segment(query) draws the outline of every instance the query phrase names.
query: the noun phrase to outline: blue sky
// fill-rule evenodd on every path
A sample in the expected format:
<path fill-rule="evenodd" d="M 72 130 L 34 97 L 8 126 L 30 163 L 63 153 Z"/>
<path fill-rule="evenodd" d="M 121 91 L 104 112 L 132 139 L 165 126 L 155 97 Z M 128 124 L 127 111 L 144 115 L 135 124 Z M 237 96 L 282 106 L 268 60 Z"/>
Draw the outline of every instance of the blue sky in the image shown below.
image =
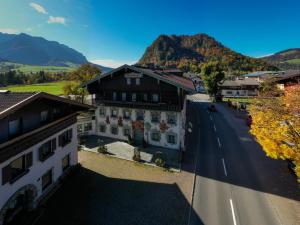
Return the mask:
<path fill-rule="evenodd" d="M 51 40 L 55 40 L 67 45 L 83 53 L 90 61 L 97 62 L 103 65 L 115 67 L 124 63 L 133 63 L 141 57 L 146 47 L 151 44 L 156 37 L 161 34 L 187 34 L 206 33 L 214 37 L 228 47 L 243 54 L 255 57 L 266 55 L 289 48 L 300 47 L 300 18 L 299 14 L 300 8 L 300 0 L 294 0 L 171 0 L 128 0 L 124 1 L 100 0 L 1 0 L 0 17 L 0 31 L 11 33 L 23 32 L 35 36 L 41 36 Z"/>

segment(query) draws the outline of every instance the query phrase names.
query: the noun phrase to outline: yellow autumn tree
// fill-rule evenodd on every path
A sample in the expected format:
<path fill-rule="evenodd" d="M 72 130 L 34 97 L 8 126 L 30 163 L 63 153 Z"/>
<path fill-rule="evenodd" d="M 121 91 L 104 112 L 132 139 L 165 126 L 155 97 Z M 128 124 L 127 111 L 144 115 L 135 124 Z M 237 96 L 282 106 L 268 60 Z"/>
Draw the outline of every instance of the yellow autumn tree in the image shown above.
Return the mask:
<path fill-rule="evenodd" d="M 250 113 L 252 117 L 252 123 L 250 132 L 256 137 L 256 139 L 268 156 L 275 159 L 291 160 L 296 166 L 295 171 L 298 177 L 298 181 L 300 182 L 300 113 L 300 86 L 296 86 L 287 90 L 283 96 L 275 97 L 271 97 L 267 94 L 257 98 L 250 107 Z"/>

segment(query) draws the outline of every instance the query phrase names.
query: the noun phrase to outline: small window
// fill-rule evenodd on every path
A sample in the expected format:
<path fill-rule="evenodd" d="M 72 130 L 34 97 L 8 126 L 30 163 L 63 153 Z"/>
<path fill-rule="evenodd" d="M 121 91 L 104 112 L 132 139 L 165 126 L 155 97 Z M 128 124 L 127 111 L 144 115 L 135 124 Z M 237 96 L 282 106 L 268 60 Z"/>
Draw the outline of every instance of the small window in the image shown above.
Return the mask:
<path fill-rule="evenodd" d="M 62 146 L 63 147 L 70 143 L 72 140 L 72 129 L 70 129 L 64 132 L 60 135 L 59 136 L 59 146 Z"/>
<path fill-rule="evenodd" d="M 146 102 L 148 101 L 148 97 L 147 93 L 144 93 L 143 96 L 143 101 Z"/>
<path fill-rule="evenodd" d="M 136 85 L 140 85 L 140 78 L 136 78 Z"/>
<path fill-rule="evenodd" d="M 154 102 L 158 102 L 159 100 L 159 95 L 157 94 L 152 94 L 152 101 Z"/>
<path fill-rule="evenodd" d="M 123 113 L 123 118 L 128 120 L 131 119 L 131 112 L 128 110 L 124 110 Z"/>
<path fill-rule="evenodd" d="M 85 132 L 93 130 L 92 129 L 92 123 L 85 123 L 84 126 L 84 130 Z"/>
<path fill-rule="evenodd" d="M 39 151 L 39 160 L 43 162 L 44 161 L 54 154 L 54 152 L 56 148 L 56 138 L 53 139 L 48 141 L 40 146 Z"/>
<path fill-rule="evenodd" d="M 131 78 L 128 78 L 126 79 L 127 85 L 131 85 Z"/>
<path fill-rule="evenodd" d="M 122 101 L 126 101 L 126 93 L 124 91 L 122 94 Z"/>
<path fill-rule="evenodd" d="M 83 125 L 82 124 L 78 124 L 77 127 L 77 133 L 82 133 L 83 131 Z"/>
<path fill-rule="evenodd" d="M 176 135 L 172 134 L 168 134 L 167 137 L 167 142 L 170 144 L 176 144 Z"/>
<path fill-rule="evenodd" d="M 99 114 L 101 117 L 105 117 L 106 115 L 106 111 L 104 107 L 100 107 L 99 110 Z"/>
<path fill-rule="evenodd" d="M 111 134 L 116 135 L 118 135 L 118 127 L 116 126 L 111 126 Z"/>
<path fill-rule="evenodd" d="M 52 184 L 52 169 L 51 169 L 45 173 L 42 177 L 42 191 L 43 191 Z"/>
<path fill-rule="evenodd" d="M 158 141 L 156 142 L 160 141 L 160 133 L 157 131 L 153 131 L 151 134 L 151 139 L 154 141 Z"/>
<path fill-rule="evenodd" d="M 132 102 L 136 102 L 136 93 L 132 93 L 132 97 L 131 95 L 132 99 Z"/>
<path fill-rule="evenodd" d="M 142 110 L 138 110 L 137 112 L 136 110 L 136 120 L 144 120 L 144 112 Z"/>
<path fill-rule="evenodd" d="M 117 93 L 115 92 L 113 92 L 113 100 L 116 101 L 117 99 Z"/>
<path fill-rule="evenodd" d="M 111 117 L 117 117 L 118 115 L 118 110 L 114 108 L 112 109 L 111 110 Z"/>
<path fill-rule="evenodd" d="M 156 112 L 151 112 L 151 122 L 155 123 L 159 123 L 160 121 L 160 112 L 158 112 L 154 111 Z"/>
<path fill-rule="evenodd" d="M 64 171 L 70 167 L 70 154 L 66 155 L 62 160 L 62 170 Z"/>
<path fill-rule="evenodd" d="M 99 130 L 101 133 L 105 133 L 106 131 L 106 126 L 104 124 L 100 124 L 99 126 Z"/>
<path fill-rule="evenodd" d="M 131 131 L 129 127 L 125 127 L 123 131 L 124 136 L 128 136 L 127 137 L 131 135 Z"/>
<path fill-rule="evenodd" d="M 176 124 L 176 114 L 172 113 L 168 113 L 167 116 L 167 123 L 170 124 Z"/>
<path fill-rule="evenodd" d="M 47 110 L 43 111 L 40 113 L 40 119 L 42 123 L 47 121 L 49 117 L 49 114 Z"/>
<path fill-rule="evenodd" d="M 14 120 L 9 122 L 9 135 L 12 136 L 18 135 L 21 131 L 21 123 L 19 118 L 18 120 Z"/>

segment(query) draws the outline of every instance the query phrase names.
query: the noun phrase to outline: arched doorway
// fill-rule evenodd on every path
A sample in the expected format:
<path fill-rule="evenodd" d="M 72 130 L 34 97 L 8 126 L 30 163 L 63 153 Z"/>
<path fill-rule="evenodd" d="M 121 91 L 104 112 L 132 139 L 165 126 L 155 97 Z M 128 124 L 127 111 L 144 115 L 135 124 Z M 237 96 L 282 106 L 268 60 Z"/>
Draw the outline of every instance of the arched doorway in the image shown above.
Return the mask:
<path fill-rule="evenodd" d="M 3 207 L 0 212 L 0 225 L 5 225 L 11 223 L 15 216 L 17 216 L 19 213 L 27 211 L 33 209 L 36 196 L 37 196 L 37 189 L 35 185 L 30 184 L 21 188 L 16 192 L 12 195 Z"/>

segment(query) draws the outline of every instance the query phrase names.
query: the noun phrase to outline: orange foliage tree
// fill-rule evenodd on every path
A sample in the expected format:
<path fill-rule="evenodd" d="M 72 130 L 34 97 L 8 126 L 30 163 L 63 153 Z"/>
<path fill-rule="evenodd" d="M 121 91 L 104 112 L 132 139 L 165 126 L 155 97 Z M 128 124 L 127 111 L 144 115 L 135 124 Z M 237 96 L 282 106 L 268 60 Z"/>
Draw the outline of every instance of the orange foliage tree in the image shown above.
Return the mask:
<path fill-rule="evenodd" d="M 256 99 L 250 107 L 250 113 L 252 117 L 251 133 L 255 136 L 257 140 L 263 148 L 263 149 L 269 157 L 276 159 L 291 160 L 296 166 L 295 171 L 298 177 L 298 181 L 300 182 L 300 100 L 300 85 L 297 85 L 286 90 L 284 95 L 279 97 L 270 97 L 264 98 L 262 96 Z"/>

